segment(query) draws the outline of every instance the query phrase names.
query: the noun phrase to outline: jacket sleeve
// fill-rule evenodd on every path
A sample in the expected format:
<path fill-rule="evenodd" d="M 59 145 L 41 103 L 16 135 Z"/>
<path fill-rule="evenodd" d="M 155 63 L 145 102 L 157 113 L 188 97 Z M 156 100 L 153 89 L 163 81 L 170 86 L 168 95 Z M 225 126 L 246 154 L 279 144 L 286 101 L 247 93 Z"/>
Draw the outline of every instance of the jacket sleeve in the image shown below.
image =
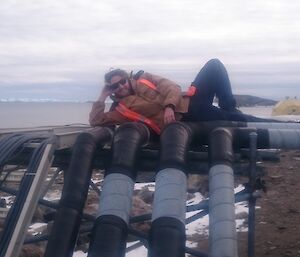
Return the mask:
<path fill-rule="evenodd" d="M 179 85 L 172 81 L 168 79 L 155 75 L 148 73 L 144 73 L 145 79 L 149 80 L 156 85 L 157 89 L 162 96 L 164 100 L 163 101 L 163 106 L 165 107 L 169 105 L 172 105 L 176 109 L 180 101 L 182 96 L 181 92 L 181 88 Z"/>
<path fill-rule="evenodd" d="M 129 121 L 119 113 L 118 112 L 113 110 L 106 112 L 104 112 L 105 108 L 105 103 L 96 101 L 92 106 L 92 109 L 89 115 L 89 122 L 91 126 L 96 126 L 113 125 L 117 125 L 127 121 Z"/>

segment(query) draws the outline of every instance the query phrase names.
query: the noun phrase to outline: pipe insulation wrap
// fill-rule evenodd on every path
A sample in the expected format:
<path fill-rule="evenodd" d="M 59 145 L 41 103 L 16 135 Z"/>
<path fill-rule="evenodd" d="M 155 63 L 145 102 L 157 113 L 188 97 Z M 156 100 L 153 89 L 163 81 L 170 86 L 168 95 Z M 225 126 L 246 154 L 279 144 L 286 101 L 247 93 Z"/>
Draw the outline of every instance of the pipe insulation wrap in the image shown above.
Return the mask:
<path fill-rule="evenodd" d="M 185 231 L 185 226 L 182 222 L 175 218 L 167 217 L 162 217 L 157 219 L 152 222 L 151 227 L 149 239 L 149 248 L 148 257 L 185 257 L 185 244 L 186 240 Z"/>
<path fill-rule="evenodd" d="M 92 135 L 88 133 L 81 133 L 78 137 L 74 145 L 71 159 L 69 168 L 66 174 L 60 202 L 61 206 L 65 206 L 76 209 L 82 210 L 88 192 L 89 182 L 91 177 L 93 156 L 97 146 L 97 144 L 94 140 Z"/>
<path fill-rule="evenodd" d="M 232 146 L 233 139 L 231 130 L 223 128 L 217 128 L 211 133 L 209 147 L 209 156 L 211 165 L 220 164 L 220 163 L 224 164 L 224 163 L 228 164 L 232 164 L 234 160 L 234 156 Z"/>
<path fill-rule="evenodd" d="M 89 247 L 88 257 L 125 257 L 126 242 L 128 231 L 128 227 L 126 223 L 120 218 L 115 216 L 109 215 L 104 215 L 106 216 L 101 216 L 96 219 L 94 227 L 92 232 L 91 239 Z"/>
<path fill-rule="evenodd" d="M 257 147 L 263 149 L 269 149 L 270 147 L 269 137 L 269 133 L 267 129 L 246 128 L 234 128 L 233 130 L 232 128 L 233 142 L 233 147 L 236 149 L 245 148 L 249 148 L 250 146 L 250 134 L 253 133 L 257 133 Z"/>
<path fill-rule="evenodd" d="M 261 129 L 300 129 L 300 123 L 286 122 L 251 122 L 247 122 L 247 127 L 251 127 Z"/>
<path fill-rule="evenodd" d="M 56 215 L 56 220 L 62 220 L 65 222 L 52 226 L 51 233 L 48 242 L 46 251 L 44 256 L 58 256 L 56 257 L 70 256 L 73 252 L 77 238 L 79 227 L 81 220 L 81 216 L 79 212 L 75 209 L 66 207 L 61 207 Z"/>
<path fill-rule="evenodd" d="M 166 168 L 166 169 L 159 171 L 156 177 L 156 181 L 154 198 L 153 205 L 152 221 L 153 221 L 161 217 L 171 217 L 180 220 L 185 225 L 186 202 L 187 182 L 186 174 L 182 171 L 177 169 L 171 168 Z"/>
<path fill-rule="evenodd" d="M 211 257 L 237 257 L 237 243 L 234 202 L 234 185 L 233 170 L 229 165 L 218 164 L 211 167 L 209 174 L 209 186 L 210 190 L 209 205 L 209 209 L 210 213 L 209 218 L 210 251 Z"/>
<path fill-rule="evenodd" d="M 113 148 L 112 161 L 111 166 L 107 173 L 119 172 L 127 175 L 135 179 L 136 173 L 134 170 L 137 156 L 142 145 L 147 144 L 150 138 L 150 133 L 148 128 L 144 124 L 140 123 L 130 122 L 132 123 L 126 123 L 121 125 L 116 132 L 113 141 Z"/>
<path fill-rule="evenodd" d="M 187 169 L 186 168 L 186 163 L 187 153 L 191 140 L 192 136 L 192 132 L 190 127 L 183 123 L 179 122 L 174 122 L 166 126 L 163 131 L 160 138 L 160 147 L 161 145 L 160 154 L 160 162 L 159 166 L 161 170 L 165 168 L 175 168 L 183 170 Z"/>
<path fill-rule="evenodd" d="M 108 215 L 112 215 L 116 216 L 120 218 L 127 224 L 129 223 L 129 216 L 131 208 L 132 198 L 134 187 L 134 182 L 131 178 L 126 175 L 118 173 L 112 173 L 105 177 L 101 195 L 100 198 L 100 204 L 98 216 Z"/>
<path fill-rule="evenodd" d="M 300 129 L 293 129 L 295 130 L 289 129 L 269 129 L 268 132 L 269 132 L 269 136 L 270 148 L 293 149 L 300 149 Z"/>

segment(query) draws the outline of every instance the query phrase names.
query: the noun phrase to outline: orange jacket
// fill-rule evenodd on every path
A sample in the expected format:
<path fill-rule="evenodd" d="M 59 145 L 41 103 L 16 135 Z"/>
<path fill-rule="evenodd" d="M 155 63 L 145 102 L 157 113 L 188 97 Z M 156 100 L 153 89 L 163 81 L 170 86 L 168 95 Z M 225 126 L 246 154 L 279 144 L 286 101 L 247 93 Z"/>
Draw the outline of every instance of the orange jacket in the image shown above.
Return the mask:
<path fill-rule="evenodd" d="M 120 99 L 118 101 L 134 112 L 138 113 L 153 121 L 162 129 L 164 125 L 164 108 L 168 105 L 172 104 L 175 108 L 175 114 L 176 120 L 180 120 L 182 116 L 181 114 L 188 112 L 189 101 L 189 97 L 185 96 L 182 96 L 181 88 L 174 82 L 165 78 L 145 72 L 140 77 L 138 81 L 134 79 L 131 79 L 131 83 L 133 88 L 134 94 Z M 92 126 L 115 125 L 130 121 L 129 119 L 125 117 L 115 110 L 104 112 L 105 106 L 104 102 L 95 102 L 90 113 L 89 121 Z M 145 79 L 151 82 L 156 86 L 155 90 L 146 85 L 139 80 L 144 79 Z"/>

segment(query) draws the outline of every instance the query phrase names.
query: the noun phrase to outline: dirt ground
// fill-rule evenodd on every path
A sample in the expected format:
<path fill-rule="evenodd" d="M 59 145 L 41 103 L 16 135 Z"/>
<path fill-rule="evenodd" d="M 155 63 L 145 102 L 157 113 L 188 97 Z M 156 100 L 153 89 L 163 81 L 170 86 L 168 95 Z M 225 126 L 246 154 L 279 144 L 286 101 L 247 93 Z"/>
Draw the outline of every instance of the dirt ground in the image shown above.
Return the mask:
<path fill-rule="evenodd" d="M 262 198 L 258 199 L 257 204 L 260 208 L 256 210 L 255 253 L 257 257 L 269 256 L 276 257 L 300 257 L 300 150 L 295 151 L 284 151 L 280 153 L 280 162 L 263 162 L 266 173 L 263 178 L 266 182 L 267 192 L 262 194 Z M 247 238 L 244 232 L 239 237 L 239 257 L 247 257 Z"/>

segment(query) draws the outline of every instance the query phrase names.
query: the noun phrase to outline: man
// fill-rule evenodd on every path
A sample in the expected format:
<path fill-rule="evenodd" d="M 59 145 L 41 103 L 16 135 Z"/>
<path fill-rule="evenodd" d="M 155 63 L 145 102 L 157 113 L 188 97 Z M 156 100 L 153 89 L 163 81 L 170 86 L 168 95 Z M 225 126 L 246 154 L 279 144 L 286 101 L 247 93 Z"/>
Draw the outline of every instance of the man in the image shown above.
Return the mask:
<path fill-rule="evenodd" d="M 90 115 L 89 121 L 92 126 L 99 126 L 115 124 L 120 124 L 130 121 L 140 121 L 145 123 L 158 134 L 164 126 L 171 122 L 176 120 L 187 121 L 202 121 L 221 120 L 244 121 L 266 121 L 266 120 L 243 114 L 236 110 L 236 103 L 231 90 L 231 86 L 226 69 L 222 63 L 217 59 L 213 59 L 207 62 L 198 74 L 187 92 L 181 92 L 180 86 L 168 79 L 142 71 L 133 76 L 123 70 L 115 69 L 105 74 L 105 86 L 98 99 L 93 105 Z M 105 101 L 110 95 L 114 102 L 109 112 L 104 112 L 105 106 Z M 213 100 L 215 96 L 218 98 L 220 108 L 213 106 Z"/>

